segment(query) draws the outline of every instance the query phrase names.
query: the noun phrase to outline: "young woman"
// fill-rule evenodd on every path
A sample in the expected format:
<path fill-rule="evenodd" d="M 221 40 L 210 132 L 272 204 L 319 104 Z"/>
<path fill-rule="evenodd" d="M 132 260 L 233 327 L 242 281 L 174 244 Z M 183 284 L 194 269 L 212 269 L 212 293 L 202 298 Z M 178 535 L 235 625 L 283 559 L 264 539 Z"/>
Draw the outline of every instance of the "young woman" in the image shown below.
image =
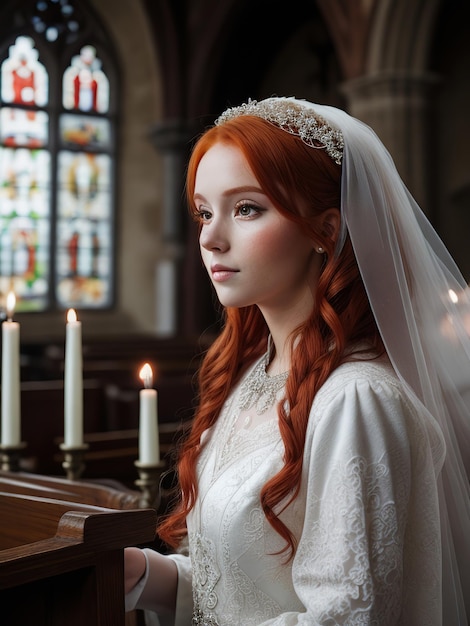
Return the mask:
<path fill-rule="evenodd" d="M 466 285 L 446 250 L 400 180 L 390 156 L 370 128 L 340 110 L 293 99 L 273 98 L 228 109 L 197 142 L 189 164 L 187 185 L 190 208 L 199 224 L 202 259 L 225 312 L 225 327 L 206 356 L 199 375 L 200 400 L 192 431 L 182 450 L 178 467 L 181 499 L 159 528 L 159 536 L 176 550 L 169 556 L 129 547 L 126 551 L 127 606 L 151 609 L 178 625 L 259 626 L 297 625 L 466 626 L 470 595 L 470 499 L 467 473 L 470 444 L 470 339 L 465 324 L 470 318 Z"/>

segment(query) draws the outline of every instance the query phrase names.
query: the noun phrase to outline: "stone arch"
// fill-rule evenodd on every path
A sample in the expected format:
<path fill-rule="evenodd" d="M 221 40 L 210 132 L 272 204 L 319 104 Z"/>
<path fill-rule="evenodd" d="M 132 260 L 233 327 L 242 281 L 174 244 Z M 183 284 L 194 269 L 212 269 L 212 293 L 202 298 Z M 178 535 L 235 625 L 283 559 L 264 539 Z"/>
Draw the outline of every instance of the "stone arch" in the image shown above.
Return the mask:
<path fill-rule="evenodd" d="M 371 17 L 370 33 L 365 70 L 364 74 L 374 74 L 379 72 L 390 71 L 423 72 L 426 68 L 435 24 L 441 0 L 378 0 L 375 5 Z"/>

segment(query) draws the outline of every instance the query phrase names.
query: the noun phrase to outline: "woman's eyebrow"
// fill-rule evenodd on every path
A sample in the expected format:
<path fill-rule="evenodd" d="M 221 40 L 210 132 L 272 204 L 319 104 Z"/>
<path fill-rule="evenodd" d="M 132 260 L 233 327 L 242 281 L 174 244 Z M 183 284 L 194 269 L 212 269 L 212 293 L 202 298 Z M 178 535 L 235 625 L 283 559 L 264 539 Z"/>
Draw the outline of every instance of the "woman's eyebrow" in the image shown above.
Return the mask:
<path fill-rule="evenodd" d="M 241 186 L 228 189 L 221 194 L 226 197 L 237 194 L 242 193 L 256 192 L 257 193 L 264 193 L 260 187 L 247 185 L 248 186 Z M 199 193 L 195 193 L 193 197 L 194 199 L 205 200 L 205 197 Z"/>
<path fill-rule="evenodd" d="M 262 189 L 260 187 L 247 185 L 248 186 L 241 186 L 233 188 L 227 190 L 222 194 L 225 196 L 233 195 L 241 193 L 250 192 L 263 193 Z"/>

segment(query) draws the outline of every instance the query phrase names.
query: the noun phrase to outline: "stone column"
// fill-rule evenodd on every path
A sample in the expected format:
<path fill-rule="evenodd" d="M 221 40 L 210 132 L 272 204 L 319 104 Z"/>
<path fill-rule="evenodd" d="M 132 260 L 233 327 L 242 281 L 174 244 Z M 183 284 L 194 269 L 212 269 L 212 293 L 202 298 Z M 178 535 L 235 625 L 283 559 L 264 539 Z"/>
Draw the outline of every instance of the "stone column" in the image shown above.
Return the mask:
<path fill-rule="evenodd" d="M 404 181 L 424 211 L 429 212 L 431 204 L 429 193 L 430 167 L 429 148 L 432 144 L 432 94 L 438 82 L 438 76 L 428 73 L 417 74 L 406 71 L 392 70 L 375 73 L 348 81 L 342 85 L 342 90 L 347 99 L 349 112 L 372 127 L 390 152 Z"/>
<path fill-rule="evenodd" d="M 182 290 L 182 271 L 186 240 L 186 205 L 184 195 L 185 170 L 189 154 L 190 141 L 193 135 L 184 120 L 167 121 L 155 126 L 150 133 L 150 139 L 163 158 L 163 208 L 160 235 L 160 257 L 157 263 L 155 279 L 156 307 L 156 333 L 160 336 L 172 337 L 180 333 L 182 324 L 184 304 Z"/>

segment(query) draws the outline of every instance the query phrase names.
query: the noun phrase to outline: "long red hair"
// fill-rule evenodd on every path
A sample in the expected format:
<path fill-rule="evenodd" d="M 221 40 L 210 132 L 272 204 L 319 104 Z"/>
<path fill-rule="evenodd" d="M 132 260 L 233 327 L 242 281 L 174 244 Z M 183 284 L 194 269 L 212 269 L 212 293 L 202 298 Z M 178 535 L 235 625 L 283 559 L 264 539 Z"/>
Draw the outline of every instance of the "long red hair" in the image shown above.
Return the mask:
<path fill-rule="evenodd" d="M 316 393 L 331 373 L 344 359 L 345 347 L 366 340 L 380 353 L 383 349 L 348 236 L 340 253 L 336 256 L 332 239 L 320 230 L 318 216 L 325 210 L 340 207 L 341 181 L 341 167 L 333 162 L 324 150 L 308 147 L 297 136 L 281 130 L 265 120 L 251 116 L 241 116 L 206 131 L 196 144 L 189 162 L 187 176 L 187 197 L 191 212 L 196 213 L 193 201 L 196 172 L 201 158 L 215 143 L 222 142 L 240 149 L 264 192 L 281 214 L 299 224 L 325 252 L 325 259 L 316 289 L 314 305 L 310 317 L 293 333 L 291 367 L 284 394 L 289 410 L 287 414 L 282 401 L 278 407 L 280 432 L 284 443 L 284 467 L 262 487 L 260 501 L 268 521 L 286 541 L 285 551 L 292 557 L 296 547 L 295 538 L 278 516 L 279 512 L 296 497 L 300 486 L 304 444 L 310 409 Z M 186 534 L 186 516 L 195 504 L 198 492 L 196 470 L 202 433 L 214 424 L 232 388 L 246 368 L 266 351 L 268 328 L 256 305 L 242 308 L 225 308 L 223 329 L 205 356 L 198 375 L 199 403 L 191 430 L 180 451 L 178 465 L 179 498 L 175 508 L 158 526 L 159 537 L 172 547 L 177 547 Z"/>

